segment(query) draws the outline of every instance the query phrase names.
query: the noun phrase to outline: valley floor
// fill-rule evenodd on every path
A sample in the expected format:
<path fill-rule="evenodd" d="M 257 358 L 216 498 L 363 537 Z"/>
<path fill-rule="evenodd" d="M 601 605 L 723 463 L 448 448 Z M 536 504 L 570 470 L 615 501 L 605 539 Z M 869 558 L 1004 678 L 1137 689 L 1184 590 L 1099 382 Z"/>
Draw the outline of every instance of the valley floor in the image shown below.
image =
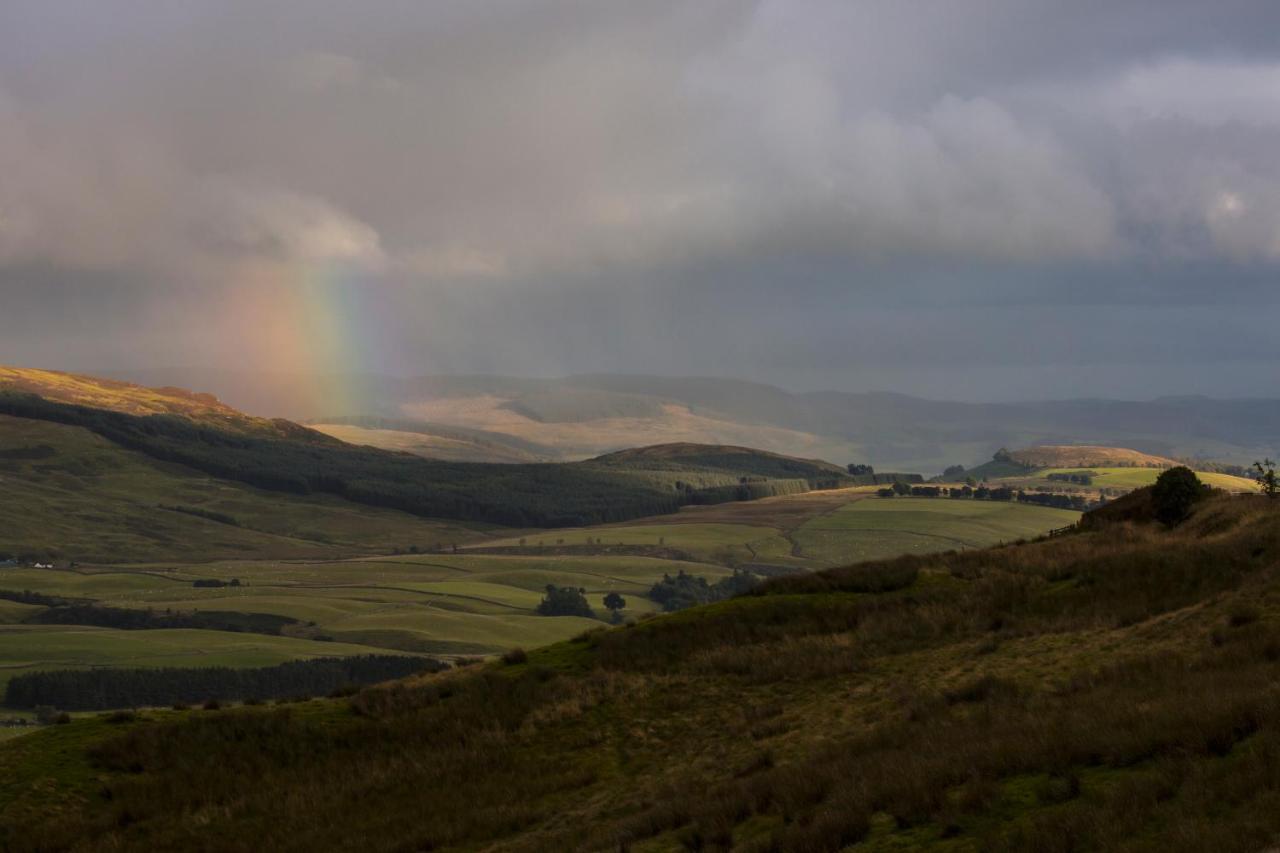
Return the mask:
<path fill-rule="evenodd" d="M 0 596 L 26 592 L 119 608 L 148 609 L 157 613 L 206 611 L 272 615 L 292 620 L 278 637 L 202 630 L 159 632 L 30 624 L 42 606 L 0 599 L 0 685 L 21 672 L 96 666 L 261 666 L 292 658 L 395 652 L 447 657 L 492 654 L 513 648 L 538 646 L 572 637 L 603 622 L 576 616 L 541 616 L 534 613 L 548 584 L 581 588 L 601 620 L 610 615 L 601 602 L 611 592 L 625 597 L 624 618 L 639 618 L 662 609 L 646 595 L 662 577 L 683 572 L 715 582 L 741 567 L 766 577 L 815 570 L 856 560 L 979 547 L 1033 537 L 1074 522 L 1078 513 L 1019 504 L 915 498 L 880 499 L 864 490 L 847 489 L 688 509 L 678 514 L 633 523 L 580 529 L 527 531 L 517 536 L 481 540 L 443 551 L 339 559 L 227 560 L 78 566 L 73 569 L 0 568 Z M 227 585 L 197 588 L 196 581 L 214 581 Z"/>

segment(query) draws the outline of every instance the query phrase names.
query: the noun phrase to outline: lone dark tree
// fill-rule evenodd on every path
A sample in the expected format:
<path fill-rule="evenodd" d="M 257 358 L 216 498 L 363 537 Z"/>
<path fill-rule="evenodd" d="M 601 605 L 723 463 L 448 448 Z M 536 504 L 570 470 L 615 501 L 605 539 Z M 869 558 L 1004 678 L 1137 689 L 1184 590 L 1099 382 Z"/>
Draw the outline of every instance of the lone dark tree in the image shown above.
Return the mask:
<path fill-rule="evenodd" d="M 895 481 L 892 486 L 892 488 L 895 494 L 904 496 L 911 494 L 911 487 L 905 483 L 899 481 Z"/>
<path fill-rule="evenodd" d="M 559 587 L 549 584 L 545 588 L 546 595 L 536 608 L 536 612 L 540 615 L 549 616 L 580 616 L 590 618 L 596 617 L 594 612 L 590 607 L 585 596 L 585 589 L 569 587 Z"/>
<path fill-rule="evenodd" d="M 1255 460 L 1252 467 L 1254 474 L 1253 478 L 1257 483 L 1262 493 L 1268 497 L 1274 499 L 1280 496 L 1280 478 L 1277 474 L 1276 463 L 1268 458 L 1260 462 Z"/>
<path fill-rule="evenodd" d="M 603 601 L 604 607 L 610 611 L 614 622 L 620 621 L 620 611 L 626 607 L 626 603 L 625 598 L 616 592 L 611 592 L 604 596 Z"/>
<path fill-rule="evenodd" d="M 1194 504 L 1209 494 L 1209 488 L 1201 483 L 1193 471 L 1185 466 L 1177 466 L 1161 473 L 1152 489 L 1152 498 L 1156 519 L 1170 527 L 1177 525 L 1189 515 Z"/>

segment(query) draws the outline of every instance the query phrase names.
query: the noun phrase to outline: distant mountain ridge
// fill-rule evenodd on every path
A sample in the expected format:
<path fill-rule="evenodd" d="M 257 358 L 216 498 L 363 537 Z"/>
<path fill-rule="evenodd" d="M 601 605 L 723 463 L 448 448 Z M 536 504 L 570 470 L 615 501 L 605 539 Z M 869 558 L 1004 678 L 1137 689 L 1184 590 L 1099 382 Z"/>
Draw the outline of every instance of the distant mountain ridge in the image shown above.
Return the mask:
<path fill-rule="evenodd" d="M 550 379 L 481 375 L 448 375 L 405 378 L 372 375 L 337 377 L 333 382 L 349 390 L 351 412 L 331 412 L 332 400 L 309 400 L 299 378 L 279 374 L 189 370 L 151 370 L 118 377 L 159 385 L 183 385 L 208 389 L 242 410 L 309 421 L 336 415 L 376 416 L 499 434 L 542 447 L 554 459 L 584 459 L 628 447 L 685 441 L 706 444 L 745 445 L 794 456 L 937 473 L 952 464 L 973 465 L 989 458 L 997 448 L 1051 445 L 1119 446 L 1166 458 L 1192 457 L 1242 463 L 1280 452 L 1280 399 L 1213 400 L 1200 397 L 1167 397 L 1143 402 L 1094 399 L 1008 403 L 935 402 L 890 392 L 858 393 L 827 391 L 793 393 L 770 385 L 734 379 L 595 374 Z"/>

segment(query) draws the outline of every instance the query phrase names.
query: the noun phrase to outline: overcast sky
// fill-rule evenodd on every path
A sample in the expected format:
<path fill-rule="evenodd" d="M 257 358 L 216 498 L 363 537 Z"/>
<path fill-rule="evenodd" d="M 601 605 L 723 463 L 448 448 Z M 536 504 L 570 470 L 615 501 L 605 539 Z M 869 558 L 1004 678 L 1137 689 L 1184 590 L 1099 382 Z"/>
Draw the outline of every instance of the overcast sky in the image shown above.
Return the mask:
<path fill-rule="evenodd" d="M 614 371 L 737 376 L 802 388 L 876 389 L 966 399 L 1165 395 L 1280 396 L 1280 6 L 1273 2 L 1072 0 L 564 2 L 5 0 L 0 5 L 0 362 L 83 370 L 186 366 L 535 374 Z"/>

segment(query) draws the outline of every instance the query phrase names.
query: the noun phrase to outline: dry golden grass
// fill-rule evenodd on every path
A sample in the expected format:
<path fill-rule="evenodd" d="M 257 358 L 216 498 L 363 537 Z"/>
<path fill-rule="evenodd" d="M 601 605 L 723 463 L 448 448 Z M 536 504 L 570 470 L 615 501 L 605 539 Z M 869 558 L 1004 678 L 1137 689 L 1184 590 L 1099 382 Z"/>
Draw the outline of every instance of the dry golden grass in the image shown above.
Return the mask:
<path fill-rule="evenodd" d="M 1175 460 L 1125 448 L 1088 445 L 1043 445 L 1012 451 L 1011 455 L 1017 462 L 1037 468 L 1123 467 L 1128 466 L 1162 468 L 1180 464 Z"/>
<path fill-rule="evenodd" d="M 176 388 L 151 389 L 131 383 L 49 370 L 0 366 L 0 389 L 33 393 L 54 401 L 141 415 L 156 414 L 179 414 L 189 416 L 244 417 L 241 413 L 209 394 L 196 393 Z"/>

